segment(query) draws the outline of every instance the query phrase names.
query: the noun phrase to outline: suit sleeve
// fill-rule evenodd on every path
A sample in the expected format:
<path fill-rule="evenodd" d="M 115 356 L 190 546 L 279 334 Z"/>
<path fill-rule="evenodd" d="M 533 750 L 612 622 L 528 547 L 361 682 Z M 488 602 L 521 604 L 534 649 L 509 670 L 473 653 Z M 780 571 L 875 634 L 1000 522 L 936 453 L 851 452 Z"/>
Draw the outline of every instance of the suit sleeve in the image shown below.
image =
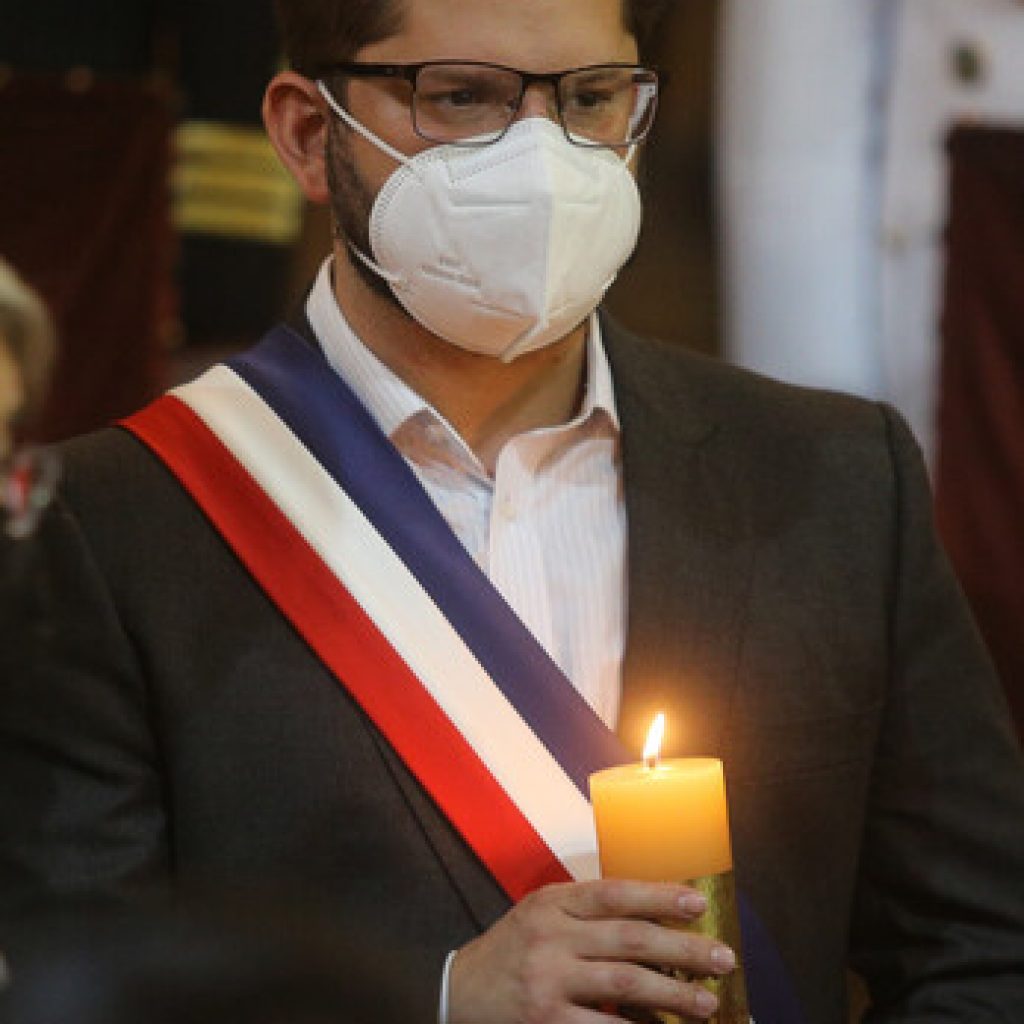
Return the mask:
<path fill-rule="evenodd" d="M 167 873 L 168 849 L 163 796 L 143 672 L 84 536 L 68 507 L 58 500 L 46 515 L 22 569 L 27 575 L 19 590 L 30 604 L 16 620 L 9 616 L 3 627 L 6 669 L 0 687 L 0 908 L 0 925 L 6 934 L 13 919 L 41 904 L 70 896 L 111 894 L 160 881 Z"/>
<path fill-rule="evenodd" d="M 889 699 L 878 747 L 852 935 L 853 962 L 868 984 L 875 1006 L 867 1018 L 872 1024 L 1024 1021 L 1024 767 L 998 682 L 933 528 L 930 497 L 921 458 L 907 428 L 892 410 L 885 410 L 894 470 L 894 531 Z"/>

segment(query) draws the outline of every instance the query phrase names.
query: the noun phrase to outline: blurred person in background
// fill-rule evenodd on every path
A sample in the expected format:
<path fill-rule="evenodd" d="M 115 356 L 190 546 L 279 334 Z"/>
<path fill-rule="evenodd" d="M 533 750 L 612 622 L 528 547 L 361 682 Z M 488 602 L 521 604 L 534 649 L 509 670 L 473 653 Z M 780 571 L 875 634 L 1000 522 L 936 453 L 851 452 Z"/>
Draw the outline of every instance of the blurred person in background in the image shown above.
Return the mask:
<path fill-rule="evenodd" d="M 15 433 L 19 426 L 30 424 L 33 416 L 38 413 L 47 389 L 49 377 L 55 354 L 55 342 L 52 321 L 41 298 L 29 287 L 6 261 L 0 258 L 0 461 L 7 462 L 13 453 Z"/>
<path fill-rule="evenodd" d="M 29 536 L 50 498 L 56 481 L 56 461 L 53 455 L 31 445 L 16 445 L 19 434 L 30 434 L 47 392 L 55 353 L 55 335 L 49 314 L 41 298 L 0 258 L 0 508 L 3 518 L 3 533 L 13 540 Z"/>
<path fill-rule="evenodd" d="M 44 636 L 48 627 L 46 577 L 31 536 L 52 497 L 59 473 L 56 455 L 32 445 L 18 442 L 19 436 L 30 435 L 48 387 L 55 354 L 55 335 L 49 314 L 38 294 L 0 257 L 0 616 L 10 631 L 8 643 L 0 645 L 0 678 L 9 679 L 32 657 L 33 643 Z"/>

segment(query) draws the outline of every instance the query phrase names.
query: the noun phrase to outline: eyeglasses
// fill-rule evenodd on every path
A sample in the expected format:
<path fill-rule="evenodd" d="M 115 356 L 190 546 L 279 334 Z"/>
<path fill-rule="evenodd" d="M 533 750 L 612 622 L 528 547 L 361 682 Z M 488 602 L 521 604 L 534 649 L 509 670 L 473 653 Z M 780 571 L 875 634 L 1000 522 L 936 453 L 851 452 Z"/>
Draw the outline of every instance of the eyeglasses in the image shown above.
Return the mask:
<path fill-rule="evenodd" d="M 528 87 L 539 82 L 553 87 L 560 122 L 567 137 L 574 144 L 593 147 L 626 147 L 642 141 L 654 122 L 659 87 L 658 72 L 635 65 L 614 63 L 577 68 L 551 73 L 533 73 L 493 64 L 478 62 L 431 61 L 409 64 L 340 62 L 325 69 L 326 73 L 349 77 L 403 80 L 412 84 L 412 119 L 415 132 L 429 142 L 484 146 L 500 139 L 514 122 Z"/>

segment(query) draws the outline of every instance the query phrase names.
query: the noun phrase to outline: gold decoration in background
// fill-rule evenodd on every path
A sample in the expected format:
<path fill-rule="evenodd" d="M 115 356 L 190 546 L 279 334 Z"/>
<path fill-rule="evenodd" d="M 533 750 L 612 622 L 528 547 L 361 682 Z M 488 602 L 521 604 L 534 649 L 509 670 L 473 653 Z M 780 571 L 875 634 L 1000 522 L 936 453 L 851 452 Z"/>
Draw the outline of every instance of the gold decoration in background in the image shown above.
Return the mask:
<path fill-rule="evenodd" d="M 298 238 L 302 227 L 302 198 L 298 187 L 278 159 L 263 129 L 232 126 L 215 122 L 190 121 L 179 126 L 175 137 L 177 157 L 172 178 L 175 224 L 182 232 L 215 235 L 279 245 L 293 244 Z"/>

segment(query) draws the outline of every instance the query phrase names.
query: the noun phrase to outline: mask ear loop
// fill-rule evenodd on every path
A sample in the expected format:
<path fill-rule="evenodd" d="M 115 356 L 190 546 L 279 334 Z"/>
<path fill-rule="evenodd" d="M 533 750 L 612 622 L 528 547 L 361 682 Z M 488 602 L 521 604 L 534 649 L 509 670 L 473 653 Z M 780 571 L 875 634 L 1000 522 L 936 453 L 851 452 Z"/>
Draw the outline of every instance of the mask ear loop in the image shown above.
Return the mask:
<path fill-rule="evenodd" d="M 341 106 L 327 88 L 323 80 L 318 80 L 316 84 L 320 93 L 334 113 L 346 124 L 374 146 L 388 155 L 397 162 L 408 166 L 411 162 L 407 156 L 380 138 Z"/>
<path fill-rule="evenodd" d="M 400 164 L 409 167 L 413 167 L 409 158 L 380 138 L 368 128 L 363 125 L 339 104 L 331 94 L 322 80 L 317 80 L 317 89 L 336 116 L 365 139 Z M 365 265 L 389 284 L 399 286 L 403 281 L 403 276 L 387 270 L 358 249 L 351 240 L 345 239 L 350 251 Z"/>

